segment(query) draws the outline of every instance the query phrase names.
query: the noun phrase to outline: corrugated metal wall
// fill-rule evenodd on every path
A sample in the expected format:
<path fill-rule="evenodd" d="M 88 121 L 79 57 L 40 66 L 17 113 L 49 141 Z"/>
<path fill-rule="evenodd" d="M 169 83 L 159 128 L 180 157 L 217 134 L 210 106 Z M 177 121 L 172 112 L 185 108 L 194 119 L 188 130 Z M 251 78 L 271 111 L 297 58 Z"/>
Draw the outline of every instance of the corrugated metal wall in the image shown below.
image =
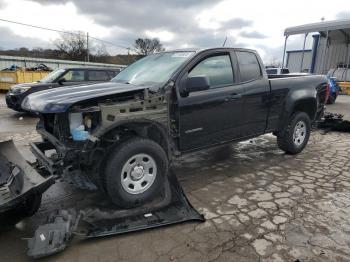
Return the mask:
<path fill-rule="evenodd" d="M 99 63 L 83 62 L 64 60 L 45 59 L 39 58 L 20 57 L 16 56 L 0 56 L 0 70 L 11 67 L 13 65 L 15 65 L 21 67 L 32 67 L 38 64 L 44 64 L 52 69 L 55 69 L 63 67 L 88 67 L 117 68 L 121 68 L 119 69 L 126 67 L 123 65 L 109 64 Z"/>
<path fill-rule="evenodd" d="M 327 74 L 328 71 L 333 68 L 337 68 L 338 63 L 342 63 L 347 64 L 349 60 L 349 55 L 347 43 L 342 40 L 335 40 L 331 39 L 327 45 L 326 42 L 326 38 L 321 37 L 319 43 L 317 51 L 316 59 L 315 64 L 315 74 Z"/>
<path fill-rule="evenodd" d="M 304 55 L 302 70 L 300 71 L 300 66 L 302 58 L 302 51 L 295 51 L 289 52 L 287 50 L 287 63 L 286 67 L 288 68 L 290 72 L 294 73 L 297 72 L 310 72 L 312 56 L 312 51 L 310 50 L 305 50 Z"/>

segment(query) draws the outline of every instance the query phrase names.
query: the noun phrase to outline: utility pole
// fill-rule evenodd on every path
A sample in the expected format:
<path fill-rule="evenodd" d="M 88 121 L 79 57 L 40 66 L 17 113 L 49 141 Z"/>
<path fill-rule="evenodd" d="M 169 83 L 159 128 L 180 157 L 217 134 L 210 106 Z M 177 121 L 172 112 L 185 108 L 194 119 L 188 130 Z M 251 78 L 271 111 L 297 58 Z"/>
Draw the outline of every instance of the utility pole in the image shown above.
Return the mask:
<path fill-rule="evenodd" d="M 227 35 L 223 43 L 223 47 L 225 47 L 227 39 Z"/>
<path fill-rule="evenodd" d="M 127 59 L 129 65 L 130 63 L 130 47 L 127 48 L 128 51 L 127 56 L 128 54 Z"/>
<path fill-rule="evenodd" d="M 87 62 L 91 61 L 90 60 L 89 55 L 89 35 L 88 31 L 86 36 L 87 50 Z"/>

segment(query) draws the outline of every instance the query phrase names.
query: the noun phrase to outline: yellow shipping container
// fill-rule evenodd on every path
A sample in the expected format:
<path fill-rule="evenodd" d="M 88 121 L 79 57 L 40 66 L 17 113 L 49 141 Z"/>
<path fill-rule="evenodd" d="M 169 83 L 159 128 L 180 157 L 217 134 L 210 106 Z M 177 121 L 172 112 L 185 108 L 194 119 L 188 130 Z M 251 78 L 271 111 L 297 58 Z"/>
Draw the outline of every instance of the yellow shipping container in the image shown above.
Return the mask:
<path fill-rule="evenodd" d="M 350 95 L 350 82 L 338 82 L 338 84 L 341 88 L 342 92 L 341 90 L 341 93 L 344 94 Z"/>
<path fill-rule="evenodd" d="M 13 85 L 21 83 L 35 82 L 40 80 L 48 74 L 51 72 L 45 71 L 29 71 L 19 70 L 17 71 L 0 71 L 0 90 L 7 90 Z"/>

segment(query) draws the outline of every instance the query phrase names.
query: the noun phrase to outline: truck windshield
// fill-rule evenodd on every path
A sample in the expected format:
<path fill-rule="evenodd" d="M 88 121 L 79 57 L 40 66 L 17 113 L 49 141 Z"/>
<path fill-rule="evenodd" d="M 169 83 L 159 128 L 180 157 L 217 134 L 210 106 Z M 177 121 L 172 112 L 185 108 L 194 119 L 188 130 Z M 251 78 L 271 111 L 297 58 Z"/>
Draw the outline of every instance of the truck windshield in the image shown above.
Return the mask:
<path fill-rule="evenodd" d="M 166 83 L 174 72 L 187 60 L 195 53 L 192 51 L 175 51 L 173 52 L 167 52 L 150 55 L 143 58 L 137 61 L 126 68 L 119 73 L 116 77 L 112 79 L 113 82 L 122 83 L 132 84 L 137 85 L 160 86 Z"/>
<path fill-rule="evenodd" d="M 56 80 L 59 76 L 65 72 L 65 69 L 56 69 L 56 70 L 52 72 L 39 81 L 39 82 L 46 83 L 51 83 Z"/>

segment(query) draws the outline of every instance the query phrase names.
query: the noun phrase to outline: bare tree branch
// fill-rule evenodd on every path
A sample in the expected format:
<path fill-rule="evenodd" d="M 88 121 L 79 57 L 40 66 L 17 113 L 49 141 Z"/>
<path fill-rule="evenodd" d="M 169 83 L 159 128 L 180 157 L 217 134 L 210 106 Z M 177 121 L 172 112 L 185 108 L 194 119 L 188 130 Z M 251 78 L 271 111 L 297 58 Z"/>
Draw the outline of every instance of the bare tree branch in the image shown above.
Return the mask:
<path fill-rule="evenodd" d="M 136 53 L 143 56 L 157 52 L 163 51 L 165 50 L 159 40 L 160 39 L 155 38 L 151 39 L 145 38 L 139 38 L 135 40 L 135 45 L 134 45 Z"/>

